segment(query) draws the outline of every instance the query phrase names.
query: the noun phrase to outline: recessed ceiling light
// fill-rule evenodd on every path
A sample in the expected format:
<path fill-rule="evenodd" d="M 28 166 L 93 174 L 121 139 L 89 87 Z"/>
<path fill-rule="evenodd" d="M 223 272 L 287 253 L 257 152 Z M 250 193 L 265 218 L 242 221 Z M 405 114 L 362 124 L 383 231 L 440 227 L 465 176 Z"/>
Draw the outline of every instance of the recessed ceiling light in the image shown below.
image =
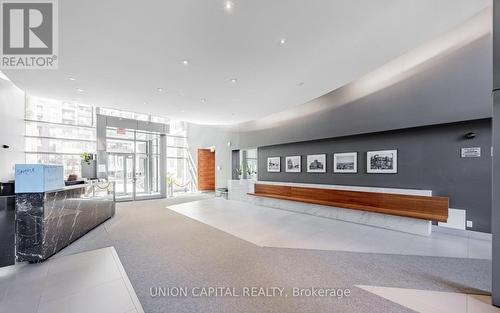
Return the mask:
<path fill-rule="evenodd" d="M 84 90 L 80 88 L 75 89 L 79 92 L 84 92 Z"/>
<path fill-rule="evenodd" d="M 184 113 L 186 111 L 184 110 L 180 110 L 181 113 Z"/>
<path fill-rule="evenodd" d="M 283 45 L 287 43 L 287 39 L 285 38 L 281 38 L 280 40 L 280 44 Z"/>
<path fill-rule="evenodd" d="M 206 98 L 202 98 L 201 101 L 202 102 L 206 102 L 208 100 Z"/>
<path fill-rule="evenodd" d="M 75 81 L 77 79 L 73 77 L 69 77 L 70 82 L 71 81 Z"/>
<path fill-rule="evenodd" d="M 236 83 L 238 81 L 237 78 L 233 78 L 229 81 L 231 81 L 231 83 Z"/>
<path fill-rule="evenodd" d="M 159 92 L 163 92 L 165 90 L 162 88 L 157 88 L 158 93 Z"/>
<path fill-rule="evenodd" d="M 233 5 L 234 6 L 232 1 L 226 1 L 224 6 L 226 11 L 230 11 L 233 9 Z"/>
<path fill-rule="evenodd" d="M 189 63 L 189 61 L 188 60 L 184 60 L 182 61 L 183 65 L 188 65 Z"/>

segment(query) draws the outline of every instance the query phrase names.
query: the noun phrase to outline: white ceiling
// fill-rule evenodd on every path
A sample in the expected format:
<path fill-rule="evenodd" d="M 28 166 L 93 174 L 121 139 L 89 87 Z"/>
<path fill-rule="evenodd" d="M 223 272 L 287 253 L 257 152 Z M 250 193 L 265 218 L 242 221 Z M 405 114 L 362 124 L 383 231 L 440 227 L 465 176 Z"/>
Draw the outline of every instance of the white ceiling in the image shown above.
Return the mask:
<path fill-rule="evenodd" d="M 227 13 L 224 0 L 156 0 L 152 1 L 94 0 L 59 1 L 60 29 L 59 70 L 10 70 L 5 72 L 16 85 L 33 95 L 80 102 L 100 106 L 119 108 L 140 112 L 157 114 L 203 124 L 230 124 L 257 119 L 297 106 L 342 86 L 380 67 L 386 63 L 453 29 L 491 4 L 491 0 L 274 0 L 233 0 L 233 9 Z M 286 38 L 286 44 L 280 45 L 280 38 Z M 190 60 L 187 66 L 183 64 L 183 60 Z M 236 84 L 230 81 L 237 77 Z"/>

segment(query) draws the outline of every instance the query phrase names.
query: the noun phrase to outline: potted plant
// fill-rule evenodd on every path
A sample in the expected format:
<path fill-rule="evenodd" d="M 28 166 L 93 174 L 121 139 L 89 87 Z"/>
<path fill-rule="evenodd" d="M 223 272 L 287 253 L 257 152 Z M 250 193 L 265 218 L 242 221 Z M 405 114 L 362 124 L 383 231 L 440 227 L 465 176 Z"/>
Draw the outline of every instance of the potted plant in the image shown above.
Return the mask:
<path fill-rule="evenodd" d="M 246 177 L 250 179 L 255 179 L 255 176 L 257 172 L 253 169 L 254 168 L 250 166 L 246 166 L 245 171 Z"/>
<path fill-rule="evenodd" d="M 83 178 L 92 179 L 97 177 L 96 166 L 96 161 L 93 154 L 88 152 L 84 152 L 80 154 L 81 160 L 81 177 Z"/>
<path fill-rule="evenodd" d="M 86 152 L 84 152 L 80 154 L 80 155 L 82 162 L 88 165 L 90 165 L 92 162 L 93 158 L 93 154 Z"/>
<path fill-rule="evenodd" d="M 173 197 L 173 193 L 174 185 L 175 181 L 174 174 L 170 173 L 167 173 L 167 197 Z"/>
<path fill-rule="evenodd" d="M 235 172 L 240 180 L 242 179 L 243 171 L 240 167 L 237 167 L 235 170 Z"/>

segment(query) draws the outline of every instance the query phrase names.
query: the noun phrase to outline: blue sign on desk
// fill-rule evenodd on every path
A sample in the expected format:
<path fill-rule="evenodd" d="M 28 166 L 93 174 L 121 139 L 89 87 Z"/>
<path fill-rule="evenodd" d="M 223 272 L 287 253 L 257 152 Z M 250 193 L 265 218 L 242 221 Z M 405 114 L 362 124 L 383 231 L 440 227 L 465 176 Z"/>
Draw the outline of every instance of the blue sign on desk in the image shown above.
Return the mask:
<path fill-rule="evenodd" d="M 30 193 L 43 192 L 58 189 L 64 187 L 64 170 L 62 165 L 32 164 L 16 164 L 15 169 L 15 193 Z"/>

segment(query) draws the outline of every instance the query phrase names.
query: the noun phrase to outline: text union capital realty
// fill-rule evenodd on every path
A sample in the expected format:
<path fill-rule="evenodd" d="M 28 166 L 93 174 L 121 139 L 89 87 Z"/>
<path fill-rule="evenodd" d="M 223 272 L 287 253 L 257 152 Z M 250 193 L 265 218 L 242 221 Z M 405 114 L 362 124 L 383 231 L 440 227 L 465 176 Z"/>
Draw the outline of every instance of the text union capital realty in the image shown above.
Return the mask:
<path fill-rule="evenodd" d="M 322 288 L 313 287 L 309 288 L 291 288 L 290 293 L 286 292 L 284 287 L 242 287 L 238 288 L 232 287 L 218 287 L 212 286 L 210 287 L 151 287 L 149 291 L 151 297 L 288 297 L 289 295 L 293 297 L 333 297 L 341 299 L 341 298 L 350 296 L 350 289 Z"/>

